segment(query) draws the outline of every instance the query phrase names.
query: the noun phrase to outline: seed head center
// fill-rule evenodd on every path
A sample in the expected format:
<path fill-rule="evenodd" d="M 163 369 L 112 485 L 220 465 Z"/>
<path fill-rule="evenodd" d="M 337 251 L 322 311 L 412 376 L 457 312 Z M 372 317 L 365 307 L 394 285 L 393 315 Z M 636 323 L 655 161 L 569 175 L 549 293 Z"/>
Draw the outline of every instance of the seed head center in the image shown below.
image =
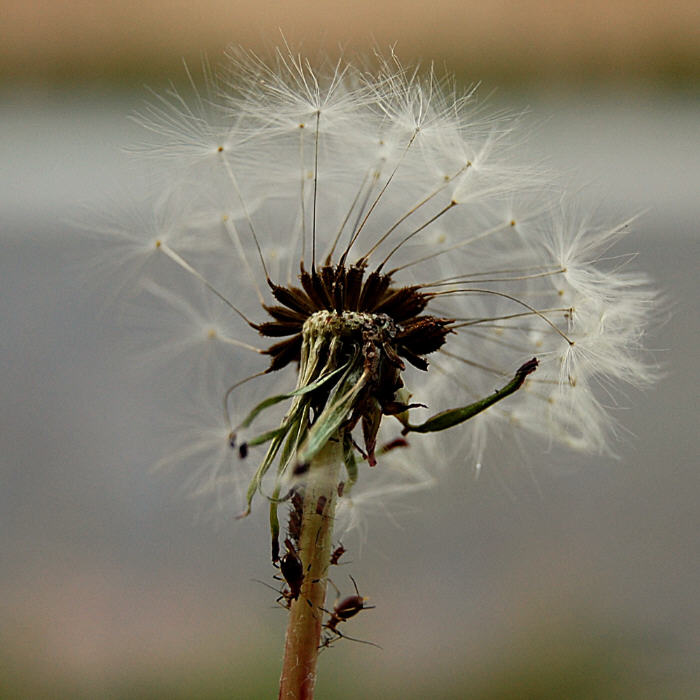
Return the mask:
<path fill-rule="evenodd" d="M 367 337 L 368 334 L 384 341 L 392 341 L 396 337 L 397 331 L 396 323 L 386 314 L 381 313 L 377 314 L 357 311 L 342 311 L 320 310 L 309 316 L 303 325 L 302 335 L 306 343 L 316 338 L 324 337 L 330 340 L 334 337 L 344 339 Z"/>

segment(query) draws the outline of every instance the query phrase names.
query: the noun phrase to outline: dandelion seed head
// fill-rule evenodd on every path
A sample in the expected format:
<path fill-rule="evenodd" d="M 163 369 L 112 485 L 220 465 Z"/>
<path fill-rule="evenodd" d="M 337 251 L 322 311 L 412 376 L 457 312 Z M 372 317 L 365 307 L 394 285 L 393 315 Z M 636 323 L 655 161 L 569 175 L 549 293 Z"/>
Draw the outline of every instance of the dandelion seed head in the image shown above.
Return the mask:
<path fill-rule="evenodd" d="M 360 524 L 360 513 L 432 482 L 437 466 L 469 461 L 468 474 L 488 469 L 490 446 L 532 435 L 549 445 L 607 454 L 614 425 L 610 415 L 620 384 L 643 385 L 656 375 L 641 345 L 657 299 L 646 278 L 609 251 L 631 224 L 601 226 L 570 202 L 545 169 L 519 164 L 514 147 L 517 119 L 485 117 L 472 89 L 461 94 L 451 79 L 402 66 L 394 56 L 379 58 L 373 70 L 342 59 L 319 67 L 285 47 L 269 62 L 239 49 L 228 52 L 228 64 L 216 74 L 206 66 L 207 85 L 188 102 L 174 90 L 154 100 L 137 118 L 152 140 L 136 149 L 158 170 L 148 221 L 122 219 L 95 227 L 95 236 L 106 246 L 96 269 L 121 279 L 120 289 L 141 285 L 144 318 L 153 313 L 154 353 L 176 366 L 182 357 L 196 369 L 188 397 L 199 407 L 189 429 L 180 429 L 173 462 L 192 466 L 190 480 L 196 493 L 237 494 L 248 507 L 256 491 L 274 500 L 303 483 L 306 464 L 331 435 L 340 435 L 348 461 L 338 516 L 351 527 Z M 445 433 L 417 434 L 418 421 L 456 406 L 474 405 L 495 395 L 499 400 Z M 532 357 L 540 365 L 517 378 Z M 181 335 L 163 333 L 165 321 Z M 434 458 L 459 453 L 460 459 Z M 231 449 L 243 439 L 245 450 Z"/>

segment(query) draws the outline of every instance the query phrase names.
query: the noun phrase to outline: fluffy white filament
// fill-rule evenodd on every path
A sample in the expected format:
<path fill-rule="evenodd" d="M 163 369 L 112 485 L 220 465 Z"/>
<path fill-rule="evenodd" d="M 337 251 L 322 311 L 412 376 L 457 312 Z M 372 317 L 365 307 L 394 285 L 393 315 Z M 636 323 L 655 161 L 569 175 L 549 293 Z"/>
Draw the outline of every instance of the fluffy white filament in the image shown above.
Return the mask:
<path fill-rule="evenodd" d="M 617 381 L 640 386 L 654 377 L 640 353 L 641 341 L 656 299 L 644 276 L 630 270 L 607 251 L 629 226 L 599 226 L 577 213 L 547 175 L 517 163 L 512 145 L 513 121 L 487 119 L 475 108 L 473 94 L 460 95 L 449 81 L 407 70 L 390 57 L 368 72 L 342 61 L 317 70 L 285 49 L 270 64 L 244 52 L 231 52 L 227 69 L 189 102 L 174 92 L 158 98 L 138 117 L 150 139 L 136 150 L 150 157 L 156 190 L 143 217 L 104 222 L 95 233 L 104 245 L 99 272 L 109 271 L 119 287 L 133 290 L 136 279 L 148 281 L 137 305 L 159 356 L 177 366 L 180 418 L 168 461 L 185 464 L 198 492 L 216 491 L 234 513 L 242 501 L 230 506 L 231 488 L 239 495 L 260 455 L 240 459 L 228 444 L 229 431 L 259 399 L 294 388 L 294 368 L 249 381 L 224 399 L 228 387 L 265 368 L 268 360 L 257 352 L 268 345 L 242 319 L 267 320 L 260 302 L 273 303 L 264 276 L 279 284 L 295 283 L 301 260 L 307 267 L 346 255 L 348 265 L 365 256 L 371 269 L 393 270 L 396 284 L 418 285 L 436 294 L 427 311 L 457 320 L 441 351 L 430 356 L 427 374 L 409 368 L 404 378 L 414 401 L 427 405 L 415 418 L 483 398 L 506 382 L 523 362 L 536 356 L 541 364 L 522 389 L 467 423 L 435 436 L 409 436 L 410 445 L 382 455 L 373 471 L 363 463 L 356 491 L 341 506 L 352 524 L 359 522 L 357 510 L 430 483 L 436 465 L 460 461 L 464 470 L 481 461 L 493 436 L 501 443 L 529 433 L 579 450 L 608 453 Z M 381 434 L 387 442 L 400 434 L 399 422 L 385 417 Z M 258 430 L 274 428 L 284 411 L 283 407 L 262 417 Z"/>

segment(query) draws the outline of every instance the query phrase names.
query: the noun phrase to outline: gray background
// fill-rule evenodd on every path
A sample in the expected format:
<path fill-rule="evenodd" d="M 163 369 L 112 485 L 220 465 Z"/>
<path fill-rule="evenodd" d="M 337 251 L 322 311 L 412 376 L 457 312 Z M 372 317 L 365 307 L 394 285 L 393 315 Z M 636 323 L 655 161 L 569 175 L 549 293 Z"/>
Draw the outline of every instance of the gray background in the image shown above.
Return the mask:
<path fill-rule="evenodd" d="M 669 311 L 647 340 L 668 375 L 648 392 L 628 392 L 619 460 L 577 459 L 563 467 L 545 454 L 531 472 L 486 470 L 476 482 L 470 472 L 450 474 L 435 490 L 415 496 L 397 524 L 377 519 L 362 552 L 351 550 L 349 567 L 377 608 L 354 619 L 351 634 L 382 644 L 383 651 L 348 642 L 322 654 L 319 697 L 560 697 L 696 697 L 700 689 L 695 665 L 700 641 L 700 524 L 697 434 L 697 270 L 700 211 L 700 104 L 694 91 L 587 86 L 569 90 L 503 89 L 491 98 L 494 107 L 530 108 L 528 149 L 534 158 L 547 157 L 582 184 L 612 222 L 646 209 L 618 251 L 639 251 L 635 265 L 650 272 L 670 301 Z M 144 92 L 91 85 L 84 89 L 6 88 L 2 93 L 0 144 L 0 312 L 0 692 L 6 697 L 274 697 L 286 616 L 272 605 L 274 594 L 251 578 L 269 579 L 265 515 L 261 510 L 243 522 L 211 521 L 180 494 L 177 478 L 147 471 L 163 448 L 150 428 L 163 400 L 136 379 L 118 319 L 102 314 L 75 270 L 70 225 L 78 201 L 96 202 L 129 180 L 129 166 L 118 150 L 139 134 L 123 116 L 139 105 Z"/>

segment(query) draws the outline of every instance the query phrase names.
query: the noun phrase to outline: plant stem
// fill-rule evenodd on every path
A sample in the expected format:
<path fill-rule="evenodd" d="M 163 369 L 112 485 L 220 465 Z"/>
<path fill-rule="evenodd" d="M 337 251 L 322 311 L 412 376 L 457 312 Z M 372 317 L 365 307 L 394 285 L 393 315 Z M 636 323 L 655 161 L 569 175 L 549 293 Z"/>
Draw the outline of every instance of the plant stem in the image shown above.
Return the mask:
<path fill-rule="evenodd" d="M 291 605 L 285 644 L 285 652 L 280 682 L 279 700 L 312 700 L 316 679 L 316 667 L 322 627 L 323 608 L 325 601 L 328 569 L 331 555 L 333 525 L 339 475 L 342 462 L 342 439 L 337 436 L 328 441 L 312 461 L 305 480 L 302 519 L 298 548 L 305 574 L 299 597 Z"/>

